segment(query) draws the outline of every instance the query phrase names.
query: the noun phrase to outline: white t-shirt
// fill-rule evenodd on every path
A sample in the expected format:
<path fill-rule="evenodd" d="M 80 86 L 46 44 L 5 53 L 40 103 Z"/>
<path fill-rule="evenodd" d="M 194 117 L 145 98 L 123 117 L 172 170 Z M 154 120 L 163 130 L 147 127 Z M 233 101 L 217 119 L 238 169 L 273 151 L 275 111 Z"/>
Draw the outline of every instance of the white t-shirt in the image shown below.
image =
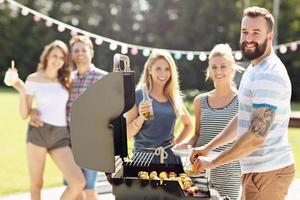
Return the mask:
<path fill-rule="evenodd" d="M 264 144 L 251 154 L 242 159 L 241 162 L 242 173 L 254 173 L 271 171 L 285 167 L 294 163 L 293 155 L 291 146 L 288 142 L 288 127 L 290 114 L 291 86 L 290 80 L 284 65 L 275 54 L 271 54 L 254 67 L 250 65 L 244 74 L 240 85 L 238 95 L 239 101 L 238 124 L 238 133 L 239 137 L 243 135 L 249 129 L 252 110 L 256 108 L 263 107 L 270 108 L 275 110 L 275 118 L 265 139 Z"/>
<path fill-rule="evenodd" d="M 25 84 L 26 94 L 34 97 L 35 102 L 36 106 L 36 110 L 37 108 L 41 114 L 41 120 L 46 123 L 56 126 L 67 126 L 66 117 L 66 104 L 69 97 L 68 91 L 59 83 L 43 83 L 30 81 L 26 81 Z"/>

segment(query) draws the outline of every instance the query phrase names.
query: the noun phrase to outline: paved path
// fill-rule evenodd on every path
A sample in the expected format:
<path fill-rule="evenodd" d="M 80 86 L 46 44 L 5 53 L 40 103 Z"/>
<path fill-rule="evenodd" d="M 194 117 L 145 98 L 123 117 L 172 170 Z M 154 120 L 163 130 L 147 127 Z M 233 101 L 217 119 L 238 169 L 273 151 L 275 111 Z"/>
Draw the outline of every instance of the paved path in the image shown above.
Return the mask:
<path fill-rule="evenodd" d="M 58 188 L 45 189 L 43 190 L 42 195 L 42 199 L 45 200 L 58 200 L 60 195 L 64 189 L 64 187 L 56 187 Z M 286 199 L 287 200 L 299 200 L 300 198 L 300 179 L 295 179 L 292 184 L 290 188 L 289 193 Z M 21 194 L 12 195 L 1 197 L 0 196 L 0 200 L 30 200 L 29 193 L 23 193 Z M 101 200 L 113 200 L 115 199 L 113 195 L 114 194 L 108 193 L 106 194 L 100 194 L 98 199 Z M 100 188 L 104 186 L 98 185 L 98 188 Z"/>
<path fill-rule="evenodd" d="M 56 187 L 58 188 L 44 189 L 42 192 L 42 200 L 59 200 L 59 198 L 63 191 L 65 187 Z M 12 195 L 1 197 L 0 196 L 0 200 L 30 200 L 30 198 L 29 193 L 24 193 L 20 194 Z M 99 198 L 97 199 L 102 200 L 113 200 L 115 199 L 113 195 L 110 193 L 108 194 L 102 194 L 98 196 Z"/>

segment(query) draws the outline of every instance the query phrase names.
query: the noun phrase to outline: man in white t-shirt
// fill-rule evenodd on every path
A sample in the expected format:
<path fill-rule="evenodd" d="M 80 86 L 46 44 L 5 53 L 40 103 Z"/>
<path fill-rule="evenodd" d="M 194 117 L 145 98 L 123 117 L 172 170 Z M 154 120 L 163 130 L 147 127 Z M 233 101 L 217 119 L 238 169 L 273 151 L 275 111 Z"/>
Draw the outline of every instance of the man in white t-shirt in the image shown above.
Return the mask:
<path fill-rule="evenodd" d="M 290 112 L 291 83 L 284 65 L 272 50 L 273 28 L 274 21 L 273 17 L 268 10 L 258 7 L 250 7 L 244 10 L 241 26 L 240 44 L 244 57 L 252 62 L 251 63 L 244 74 L 240 85 L 238 94 L 239 102 L 239 110 L 238 114 L 227 126 L 222 132 L 206 145 L 194 150 L 190 160 L 194 163 L 195 171 L 199 172 L 204 169 L 214 168 L 220 165 L 237 160 L 241 161 L 242 175 L 241 179 L 242 189 L 242 200 L 263 200 L 267 199 L 278 200 L 283 200 L 295 175 L 294 160 L 291 147 L 288 141 L 288 127 Z M 215 158 L 197 157 L 201 155 L 206 155 L 212 150 L 220 146 L 233 140 L 238 137 L 235 143 L 228 149 Z"/>

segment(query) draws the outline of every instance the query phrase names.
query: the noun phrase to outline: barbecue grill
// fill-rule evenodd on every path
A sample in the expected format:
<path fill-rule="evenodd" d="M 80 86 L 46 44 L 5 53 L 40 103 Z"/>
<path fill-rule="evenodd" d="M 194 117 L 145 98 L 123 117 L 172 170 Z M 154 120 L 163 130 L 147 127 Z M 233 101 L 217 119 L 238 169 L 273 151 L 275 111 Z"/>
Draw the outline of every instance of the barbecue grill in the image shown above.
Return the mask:
<path fill-rule="evenodd" d="M 73 104 L 71 110 L 71 121 L 70 125 L 71 133 L 72 150 L 76 161 L 79 166 L 107 173 L 108 180 L 112 185 L 112 189 L 113 193 L 117 199 L 135 199 L 168 199 L 172 200 L 177 199 L 218 199 L 219 195 L 216 191 L 210 188 L 208 183 L 204 181 L 204 188 L 208 188 L 190 197 L 182 188 L 178 181 L 170 180 L 158 180 L 140 179 L 139 172 L 143 171 L 149 173 L 153 171 L 158 173 L 165 172 L 174 172 L 177 174 L 184 173 L 182 166 L 177 164 L 155 164 L 150 162 L 155 154 L 165 155 L 162 147 L 152 153 L 144 152 L 136 152 L 131 159 L 128 158 L 126 124 L 126 120 L 123 115 L 127 111 L 132 108 L 135 102 L 135 91 L 134 72 L 130 70 L 128 57 L 117 53 L 114 58 L 114 70 L 110 73 L 99 80 L 85 91 L 79 97 Z M 123 71 L 121 66 L 123 62 Z"/>

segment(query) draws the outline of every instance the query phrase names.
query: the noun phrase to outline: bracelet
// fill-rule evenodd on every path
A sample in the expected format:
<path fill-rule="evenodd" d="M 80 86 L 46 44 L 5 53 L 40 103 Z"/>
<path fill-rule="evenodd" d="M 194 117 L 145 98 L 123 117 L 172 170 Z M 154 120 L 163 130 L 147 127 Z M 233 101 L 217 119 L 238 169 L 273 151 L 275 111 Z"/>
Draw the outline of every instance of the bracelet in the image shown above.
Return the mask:
<path fill-rule="evenodd" d="M 134 121 L 133 119 L 133 123 L 132 121 L 134 128 L 139 129 L 139 125 L 138 127 L 136 123 L 136 118 Z"/>

